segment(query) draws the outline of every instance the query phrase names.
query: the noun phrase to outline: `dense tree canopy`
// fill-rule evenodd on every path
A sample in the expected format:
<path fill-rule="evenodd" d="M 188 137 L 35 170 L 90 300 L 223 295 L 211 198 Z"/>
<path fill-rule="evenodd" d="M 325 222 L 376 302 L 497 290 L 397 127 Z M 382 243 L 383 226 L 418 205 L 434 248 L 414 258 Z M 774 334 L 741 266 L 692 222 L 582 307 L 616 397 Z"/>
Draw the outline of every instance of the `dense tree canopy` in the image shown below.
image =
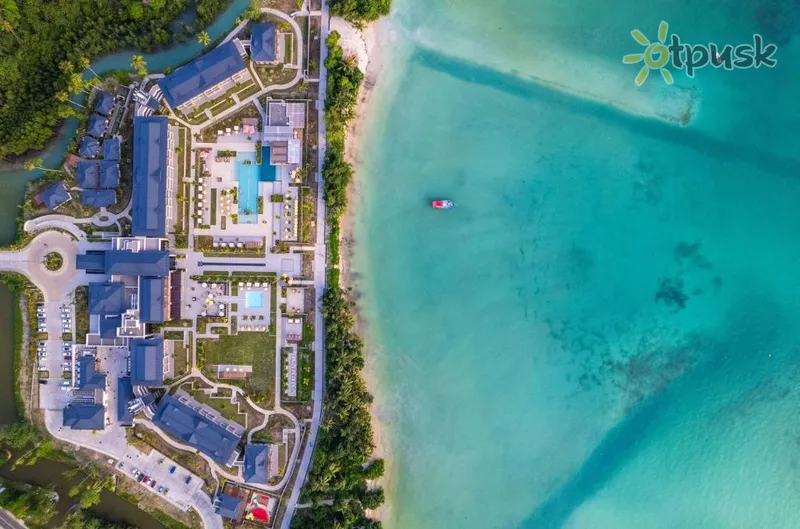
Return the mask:
<path fill-rule="evenodd" d="M 391 0 L 329 0 L 329 5 L 331 13 L 338 15 L 354 23 L 360 23 L 373 21 L 389 13 L 391 5 Z"/>
<path fill-rule="evenodd" d="M 147 51 L 169 43 L 176 38 L 184 38 L 195 34 L 197 29 L 211 21 L 228 0 L 197 0 L 197 28 L 186 28 L 176 33 L 169 31 L 169 25 L 193 0 L 152 0 L 145 5 L 139 0 L 0 0 L 0 158 L 22 153 L 31 148 L 42 148 L 45 141 L 51 137 L 56 123 L 74 113 L 69 98 L 83 90 L 81 75 L 89 60 L 120 48 L 132 46 Z"/>

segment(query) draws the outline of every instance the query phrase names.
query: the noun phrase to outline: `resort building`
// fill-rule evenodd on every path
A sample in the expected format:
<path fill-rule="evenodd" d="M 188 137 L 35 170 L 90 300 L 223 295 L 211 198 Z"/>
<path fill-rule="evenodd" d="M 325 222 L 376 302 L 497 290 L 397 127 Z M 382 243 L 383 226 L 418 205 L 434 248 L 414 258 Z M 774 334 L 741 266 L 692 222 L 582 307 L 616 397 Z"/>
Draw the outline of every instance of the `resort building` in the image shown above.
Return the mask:
<path fill-rule="evenodd" d="M 108 121 L 106 117 L 95 114 L 91 114 L 87 127 L 87 135 L 92 136 L 99 139 L 102 138 L 106 131 L 108 126 Z"/>
<path fill-rule="evenodd" d="M 202 452 L 221 465 L 228 466 L 232 465 L 238 455 L 237 446 L 244 431 L 240 425 L 227 420 L 212 408 L 202 405 L 190 397 L 184 392 L 179 390 L 173 395 L 165 395 L 161 400 L 158 410 L 153 418 L 153 422 L 167 433 L 174 436 L 186 444 Z"/>
<path fill-rule="evenodd" d="M 102 405 L 96 404 L 81 404 L 73 403 L 63 409 L 63 425 L 69 427 L 74 430 L 103 430 L 105 425 L 105 409 Z"/>
<path fill-rule="evenodd" d="M 105 391 L 106 385 L 106 376 L 96 371 L 96 360 L 94 356 L 90 355 L 84 355 L 79 358 L 77 362 L 76 377 L 76 387 L 81 390 L 93 391 L 97 390 L 101 391 Z"/>
<path fill-rule="evenodd" d="M 119 136 L 114 136 L 105 140 L 102 145 L 103 153 L 104 160 L 119 161 L 120 157 L 121 148 L 120 147 L 120 140 Z"/>
<path fill-rule="evenodd" d="M 116 191 L 113 189 L 102 189 L 98 190 L 82 190 L 81 195 L 81 201 L 83 205 L 90 207 L 107 207 L 116 203 Z"/>
<path fill-rule="evenodd" d="M 215 512 L 224 518 L 237 521 L 241 520 L 244 514 L 245 505 L 245 501 L 238 497 L 226 494 L 221 494 L 217 496 L 215 503 Z"/>
<path fill-rule="evenodd" d="M 93 158 L 97 156 L 100 151 L 100 144 L 97 139 L 93 138 L 89 136 L 84 136 L 82 139 L 78 149 L 78 153 L 80 157 L 87 158 Z"/>
<path fill-rule="evenodd" d="M 245 446 L 244 457 L 243 477 L 246 483 L 266 484 L 268 482 L 269 468 L 269 446 L 262 444 L 248 444 Z"/>
<path fill-rule="evenodd" d="M 166 116 L 136 116 L 134 122 L 132 192 L 132 236 L 165 237 L 167 223 L 173 216 L 173 200 L 176 183 L 174 155 L 175 149 L 173 135 Z"/>
<path fill-rule="evenodd" d="M 118 164 L 114 161 L 100 160 L 82 160 L 77 164 L 76 177 L 79 188 L 86 189 L 111 189 L 116 188 L 119 184 L 120 173 Z"/>
<path fill-rule="evenodd" d="M 64 181 L 58 181 L 47 187 L 34 196 L 34 204 L 39 207 L 44 207 L 50 211 L 53 211 L 63 204 L 71 200 L 71 196 L 67 187 Z"/>
<path fill-rule="evenodd" d="M 161 386 L 163 383 L 164 365 L 163 342 L 163 338 L 150 338 L 146 339 L 136 339 L 132 340 L 129 347 L 130 351 L 130 372 L 131 376 L 130 381 L 133 386 Z"/>
<path fill-rule="evenodd" d="M 107 116 L 111 114 L 115 106 L 115 97 L 110 93 L 106 91 L 99 91 L 95 102 L 94 109 L 95 112 L 102 115 Z"/>
<path fill-rule="evenodd" d="M 267 106 L 267 122 L 263 132 L 263 143 L 269 146 L 269 156 L 270 164 L 275 166 L 289 164 L 300 165 L 302 161 L 302 134 L 306 124 L 306 107 L 305 103 L 278 101 L 270 100 Z"/>
<path fill-rule="evenodd" d="M 116 405 L 116 422 L 122 426 L 131 426 L 133 423 L 133 414 L 130 410 L 129 406 L 129 402 L 134 400 L 134 395 L 130 377 L 119 377 L 117 380 Z"/>
<path fill-rule="evenodd" d="M 241 42 L 237 38 L 223 44 L 160 80 L 158 84 L 166 102 L 171 108 L 187 113 L 197 106 L 221 96 L 237 84 L 251 79 L 244 59 L 245 51 Z"/>
<path fill-rule="evenodd" d="M 256 64 L 277 64 L 279 55 L 278 50 L 278 43 L 279 39 L 276 38 L 276 26 L 272 23 L 269 22 L 265 23 L 256 23 L 252 24 L 251 40 L 250 45 L 250 53 L 251 61 Z"/>
<path fill-rule="evenodd" d="M 112 246 L 110 250 L 91 251 L 76 257 L 76 267 L 90 274 L 104 274 L 110 276 L 110 282 L 91 284 L 89 300 L 90 326 L 86 344 L 95 345 L 126 345 L 129 339 L 144 337 L 148 334 L 147 323 L 163 323 L 167 319 L 180 318 L 180 289 L 172 289 L 173 282 L 180 284 L 180 271 L 175 270 L 168 251 L 162 249 L 166 243 L 165 239 L 135 237 L 127 238 L 118 237 L 112 240 Z"/>

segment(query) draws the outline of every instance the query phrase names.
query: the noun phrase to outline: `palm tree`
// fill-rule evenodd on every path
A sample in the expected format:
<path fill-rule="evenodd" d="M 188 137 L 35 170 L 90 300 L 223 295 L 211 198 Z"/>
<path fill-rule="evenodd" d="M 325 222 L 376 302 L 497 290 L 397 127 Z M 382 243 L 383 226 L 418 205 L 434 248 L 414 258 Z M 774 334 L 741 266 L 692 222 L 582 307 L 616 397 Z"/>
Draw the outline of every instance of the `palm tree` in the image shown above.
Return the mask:
<path fill-rule="evenodd" d="M 24 168 L 29 171 L 32 171 L 38 169 L 44 171 L 59 173 L 60 171 L 52 169 L 49 169 L 43 166 L 43 161 L 40 157 L 35 159 L 29 160 L 24 163 Z"/>
<path fill-rule="evenodd" d="M 57 92 L 55 96 L 58 101 L 63 102 L 68 102 L 72 104 L 85 109 L 86 107 L 76 102 L 71 100 L 68 93 L 64 91 L 60 92 Z"/>
<path fill-rule="evenodd" d="M 91 68 L 91 64 L 89 60 L 84 57 L 82 57 L 78 59 L 78 63 L 79 67 L 83 70 L 88 70 L 97 77 L 100 78 L 99 74 Z"/>
<path fill-rule="evenodd" d="M 7 20 L 0 20 L 0 31 L 6 32 L 11 34 L 15 37 L 18 42 L 21 42 L 20 38 L 15 32 L 11 23 Z"/>
<path fill-rule="evenodd" d="M 211 41 L 210 37 L 206 31 L 202 31 L 198 36 L 198 42 L 202 44 L 203 46 L 207 46 Z"/>
<path fill-rule="evenodd" d="M 143 56 L 139 55 L 133 55 L 131 60 L 131 64 L 132 68 L 136 71 L 137 75 L 139 75 L 143 77 L 147 75 L 147 66 Z"/>

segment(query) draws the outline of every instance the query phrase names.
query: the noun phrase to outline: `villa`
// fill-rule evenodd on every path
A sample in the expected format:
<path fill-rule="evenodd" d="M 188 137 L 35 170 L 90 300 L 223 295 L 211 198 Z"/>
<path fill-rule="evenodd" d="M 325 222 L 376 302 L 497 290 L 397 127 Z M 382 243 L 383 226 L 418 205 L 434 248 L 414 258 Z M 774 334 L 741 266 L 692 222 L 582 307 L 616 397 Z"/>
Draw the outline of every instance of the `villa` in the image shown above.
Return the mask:
<path fill-rule="evenodd" d="M 99 114 L 106 116 L 111 114 L 115 106 L 115 100 L 114 96 L 110 93 L 106 91 L 99 91 L 94 107 L 94 111 Z"/>
<path fill-rule="evenodd" d="M 253 483 L 266 484 L 268 481 L 269 462 L 268 458 L 269 452 L 269 446 L 262 444 L 246 444 L 244 454 L 244 461 L 243 476 L 246 483 Z"/>
<path fill-rule="evenodd" d="M 165 237 L 168 220 L 173 217 L 173 190 L 176 186 L 175 179 L 174 144 L 173 135 L 166 116 L 134 117 L 133 162 L 133 191 L 131 211 L 132 219 L 132 236 Z"/>
<path fill-rule="evenodd" d="M 207 406 L 201 405 L 179 390 L 175 395 L 165 395 L 162 399 L 157 412 L 153 419 L 155 424 L 168 433 L 180 439 L 181 441 L 207 455 L 216 462 L 225 466 L 231 466 L 238 455 L 237 447 L 244 429 L 224 419 Z"/>
<path fill-rule="evenodd" d="M 112 189 L 118 187 L 120 176 L 119 167 L 117 163 L 113 161 L 101 160 L 82 160 L 77 163 L 76 176 L 78 187 L 85 189 Z"/>
<path fill-rule="evenodd" d="M 119 161 L 120 157 L 120 139 L 118 136 L 114 136 L 105 140 L 102 145 L 103 153 L 103 158 L 106 160 Z"/>
<path fill-rule="evenodd" d="M 78 153 L 80 157 L 87 158 L 93 158 L 97 156 L 100 151 L 100 144 L 97 139 L 90 136 L 84 136 L 82 139 L 78 149 Z"/>
<path fill-rule="evenodd" d="M 106 131 L 108 126 L 108 121 L 106 117 L 97 114 L 93 114 L 90 118 L 87 128 L 87 135 L 95 137 L 99 139 L 102 138 Z"/>
<path fill-rule="evenodd" d="M 278 50 L 278 43 L 280 39 L 276 39 L 276 29 L 274 23 L 254 23 L 252 26 L 250 49 L 251 61 L 256 64 L 277 64 Z"/>
<path fill-rule="evenodd" d="M 71 196 L 67 187 L 64 181 L 58 181 L 47 187 L 35 195 L 34 200 L 35 204 L 38 206 L 44 207 L 50 211 L 57 209 L 58 207 L 71 200 Z"/>
<path fill-rule="evenodd" d="M 90 207 L 95 207 L 97 208 L 110 206 L 116 203 L 116 191 L 113 189 L 102 189 L 98 190 L 81 190 L 81 201 L 83 205 Z"/>
<path fill-rule="evenodd" d="M 245 51 L 241 42 L 237 38 L 223 44 L 160 80 L 158 85 L 162 92 L 166 101 L 171 108 L 186 113 L 195 107 L 220 96 L 236 85 L 251 78 L 244 60 Z"/>

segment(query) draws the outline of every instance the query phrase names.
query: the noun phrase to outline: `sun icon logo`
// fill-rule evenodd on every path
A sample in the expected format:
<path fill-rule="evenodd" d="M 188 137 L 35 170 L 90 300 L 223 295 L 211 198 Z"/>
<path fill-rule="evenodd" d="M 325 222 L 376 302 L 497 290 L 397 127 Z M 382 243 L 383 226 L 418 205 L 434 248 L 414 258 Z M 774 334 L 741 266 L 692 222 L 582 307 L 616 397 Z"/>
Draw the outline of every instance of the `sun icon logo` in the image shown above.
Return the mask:
<path fill-rule="evenodd" d="M 640 87 L 647 79 L 651 70 L 659 70 L 665 82 L 669 85 L 673 84 L 674 80 L 670 72 L 665 67 L 669 61 L 669 50 L 665 44 L 668 33 L 668 24 L 663 20 L 658 27 L 658 41 L 651 43 L 640 30 L 635 29 L 630 33 L 638 43 L 646 47 L 643 53 L 625 55 L 623 58 L 623 63 L 628 64 L 636 64 L 644 61 L 644 64 L 638 73 L 635 79 L 635 84 Z"/>

